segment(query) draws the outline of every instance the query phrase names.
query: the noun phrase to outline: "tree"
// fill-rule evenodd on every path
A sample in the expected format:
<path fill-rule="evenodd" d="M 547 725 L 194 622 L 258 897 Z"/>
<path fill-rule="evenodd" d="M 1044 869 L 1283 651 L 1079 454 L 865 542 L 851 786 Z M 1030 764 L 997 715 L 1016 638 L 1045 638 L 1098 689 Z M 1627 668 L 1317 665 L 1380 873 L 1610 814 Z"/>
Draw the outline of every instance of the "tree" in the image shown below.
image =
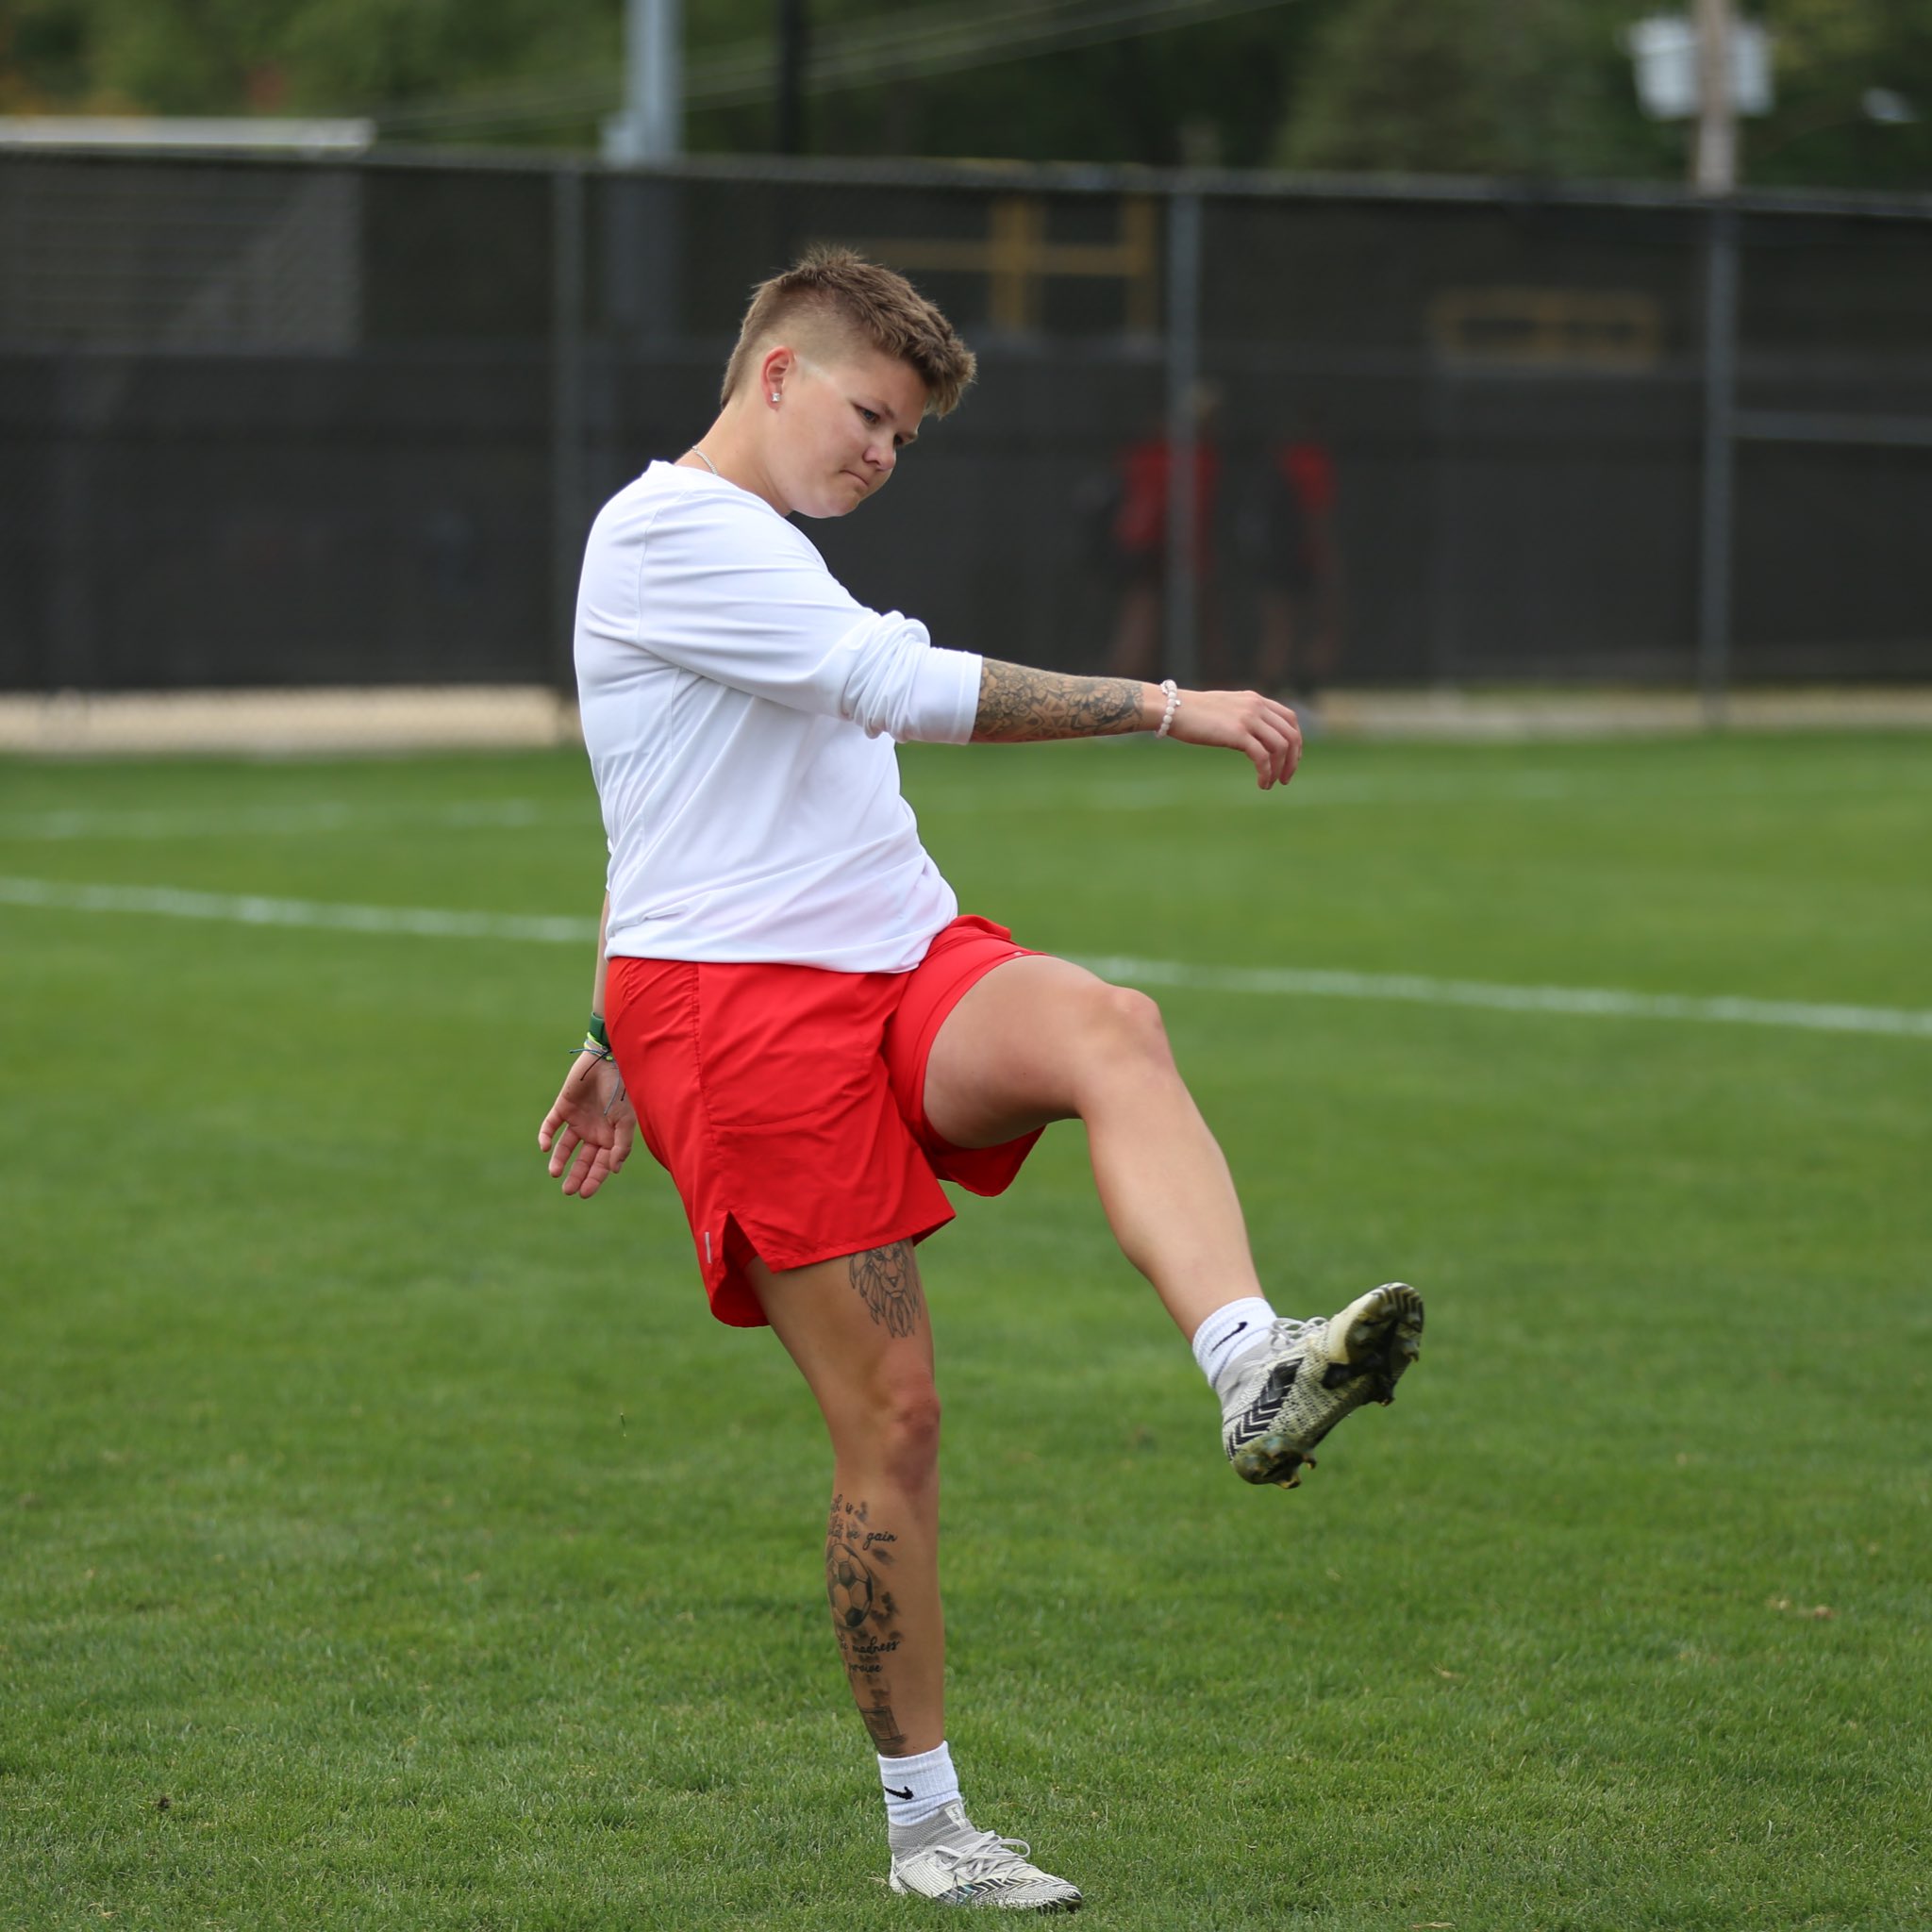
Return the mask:
<path fill-rule="evenodd" d="M 1637 0 L 1341 0 L 1326 15 L 1274 148 L 1279 164 L 1303 169 L 1683 180 L 1686 171 L 1687 127 L 1648 123 L 1639 109 L 1624 33 L 1646 8 Z M 1919 0 L 1770 0 L 1760 12 L 1774 38 L 1775 111 L 1742 129 L 1744 184 L 1922 188 L 1932 185 L 1932 9 Z M 1901 125 L 1880 125 L 1864 110 L 1865 94 L 1874 87 L 1895 92 L 1922 117 Z"/>
<path fill-rule="evenodd" d="M 1075 46 L 996 45 L 999 12 L 963 0 L 808 0 L 814 42 L 826 48 L 854 29 L 896 28 L 899 67 L 808 93 L 805 151 L 1174 164 L 1189 158 L 1245 167 L 1682 179 L 1686 133 L 1641 115 L 1623 36 L 1645 0 L 1295 0 Z M 11 0 L 0 19 L 0 111 L 374 114 L 388 139 L 591 145 L 617 99 L 625 0 Z M 1746 183 L 1932 187 L 1932 6 L 1925 0 L 1760 0 L 1774 39 L 1777 110 L 1744 132 Z M 768 152 L 774 147 L 776 0 L 687 0 L 687 58 L 694 75 L 726 51 L 751 80 L 744 99 L 692 102 L 687 130 L 693 152 Z M 1104 29 L 1120 12 L 1103 0 L 1058 0 L 1052 17 Z M 1874 88 L 1903 99 L 1920 118 L 1881 125 L 1864 108 Z M 933 50 L 974 40 L 973 65 L 942 60 Z"/>
<path fill-rule="evenodd" d="M 624 0 L 15 0 L 11 29 L 0 28 L 0 104 L 13 110 L 235 114 L 261 108 L 390 117 L 402 137 L 593 144 L 602 116 L 616 106 Z M 1244 16 L 1183 24 L 1153 35 L 1004 58 L 988 43 L 986 64 L 926 73 L 920 47 L 949 25 L 972 37 L 975 7 L 939 8 L 932 33 L 918 31 L 936 10 L 885 0 L 811 0 L 813 35 L 824 43 L 851 25 L 894 23 L 913 29 L 903 71 L 812 96 L 807 108 L 808 149 L 821 153 L 906 153 L 1167 163 L 1181 159 L 1185 129 L 1235 164 L 1261 161 L 1285 96 L 1289 68 L 1312 15 L 1291 0 Z M 693 69 L 721 49 L 744 50 L 756 74 L 760 42 L 773 42 L 776 0 L 707 0 L 687 8 L 687 57 Z M 688 132 L 694 150 L 761 151 L 774 145 L 773 100 L 691 108 Z M 1104 21 L 1113 9 L 1096 4 L 1086 9 Z"/>
<path fill-rule="evenodd" d="M 1618 44 L 1615 21 L 1632 10 L 1580 0 L 1353 0 L 1330 12 L 1276 142 L 1275 159 L 1291 169 L 1565 176 L 1655 173 L 1670 149 L 1638 114 L 1627 58 Z"/>
<path fill-rule="evenodd" d="M 1932 10 L 1920 0 L 1777 0 L 1766 11 L 1773 35 L 1776 100 L 1773 115 L 1746 125 L 1740 152 L 1747 185 L 1841 185 L 1922 190 L 1932 188 Z M 1874 118 L 1866 102 L 1874 89 L 1895 97 L 1916 119 L 1892 125 Z"/>

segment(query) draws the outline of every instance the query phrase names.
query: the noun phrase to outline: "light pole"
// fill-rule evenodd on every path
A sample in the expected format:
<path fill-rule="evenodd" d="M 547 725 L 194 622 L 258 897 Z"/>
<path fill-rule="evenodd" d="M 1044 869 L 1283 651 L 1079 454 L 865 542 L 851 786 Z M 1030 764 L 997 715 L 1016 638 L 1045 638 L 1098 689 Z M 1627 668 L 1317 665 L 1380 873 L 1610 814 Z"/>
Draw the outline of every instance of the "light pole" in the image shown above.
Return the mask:
<path fill-rule="evenodd" d="M 1691 181 L 1700 192 L 1727 195 L 1737 188 L 1737 108 L 1733 51 L 1735 31 L 1732 0 L 1695 0 L 1694 15 L 1697 45 L 1698 106 L 1696 133 L 1692 152 Z"/>
<path fill-rule="evenodd" d="M 1733 192 L 1739 181 L 1737 117 L 1767 114 L 1773 106 L 1772 39 L 1762 24 L 1739 18 L 1735 0 L 1690 0 L 1690 12 L 1652 15 L 1633 24 L 1623 38 L 1634 60 L 1638 95 L 1643 111 L 1653 119 L 1692 122 L 1688 177 L 1701 192 L 1718 196 Z"/>
<path fill-rule="evenodd" d="M 683 152 L 682 0 L 626 0 L 625 61 L 625 90 L 624 109 L 604 124 L 604 154 L 608 160 L 647 161 L 673 158 Z"/>
<path fill-rule="evenodd" d="M 1699 107 L 1692 153 L 1691 181 L 1700 192 L 1721 200 L 1707 217 L 1706 276 L 1706 332 L 1697 676 L 1705 723 L 1712 728 L 1724 724 L 1731 670 L 1731 608 L 1738 257 L 1735 212 L 1724 202 L 1737 187 L 1737 141 L 1731 0 L 1695 0 Z"/>
<path fill-rule="evenodd" d="M 609 319 L 645 341 L 674 336 L 678 325 L 681 253 L 681 183 L 654 174 L 654 166 L 676 161 L 684 152 L 683 0 L 625 0 L 625 106 L 604 124 L 604 158 L 611 163 L 645 165 L 636 177 L 615 179 L 598 199 L 602 207 L 604 308 Z"/>
<path fill-rule="evenodd" d="M 1710 203 L 1704 212 L 1703 406 L 1695 665 L 1705 719 L 1712 727 L 1723 724 L 1731 673 L 1732 593 L 1739 286 L 1738 214 L 1732 199 L 1738 184 L 1737 114 L 1767 112 L 1771 106 L 1770 41 L 1762 26 L 1737 21 L 1733 0 L 1692 0 L 1692 15 L 1657 15 L 1635 24 L 1626 40 L 1635 60 L 1638 92 L 1645 112 L 1657 119 L 1695 119 L 1690 157 L 1690 181 Z"/>

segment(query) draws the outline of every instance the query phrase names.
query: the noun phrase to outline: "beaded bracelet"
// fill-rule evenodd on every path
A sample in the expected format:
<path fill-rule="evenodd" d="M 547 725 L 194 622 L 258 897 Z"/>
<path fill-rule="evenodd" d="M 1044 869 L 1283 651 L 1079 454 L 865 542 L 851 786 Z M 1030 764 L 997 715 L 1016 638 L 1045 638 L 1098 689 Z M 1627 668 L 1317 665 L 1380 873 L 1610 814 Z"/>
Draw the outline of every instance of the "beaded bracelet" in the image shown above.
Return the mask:
<path fill-rule="evenodd" d="M 1174 679 L 1170 677 L 1161 680 L 1158 689 L 1166 694 L 1166 704 L 1163 716 L 1155 735 L 1157 739 L 1168 736 L 1180 704 L 1180 691 Z"/>

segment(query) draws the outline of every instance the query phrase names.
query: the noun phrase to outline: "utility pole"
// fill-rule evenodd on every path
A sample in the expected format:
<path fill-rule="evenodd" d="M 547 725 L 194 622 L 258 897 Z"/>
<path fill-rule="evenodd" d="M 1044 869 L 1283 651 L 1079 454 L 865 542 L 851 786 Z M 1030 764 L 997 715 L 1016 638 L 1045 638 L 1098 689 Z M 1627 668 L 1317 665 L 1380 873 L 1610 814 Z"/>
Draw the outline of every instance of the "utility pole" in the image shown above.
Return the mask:
<path fill-rule="evenodd" d="M 799 155 L 805 147 L 803 82 L 808 38 L 808 25 L 806 0 L 778 0 L 777 37 L 778 49 L 776 152 L 786 155 Z"/>
<path fill-rule="evenodd" d="M 650 170 L 677 160 L 684 153 L 683 0 L 625 0 L 625 99 L 623 110 L 604 123 L 604 158 L 618 164 L 644 164 L 644 173 L 613 182 L 601 199 L 603 234 L 599 261 L 606 293 L 604 307 L 612 320 L 640 339 L 658 341 L 674 336 L 679 327 L 683 220 L 681 181 Z"/>
<path fill-rule="evenodd" d="M 1200 193 L 1188 189 L 1170 195 L 1168 206 L 1168 314 L 1166 345 L 1168 482 L 1163 673 L 1182 684 L 1193 684 L 1199 669 L 1200 558 L 1198 554 L 1197 450 L 1200 440 L 1200 344 L 1203 208 Z"/>
<path fill-rule="evenodd" d="M 1691 182 L 1703 194 L 1728 195 L 1737 186 L 1737 106 L 1734 75 L 1736 56 L 1736 27 L 1732 0 L 1696 0 L 1694 12 L 1697 46 L 1698 112 L 1692 153 Z"/>
<path fill-rule="evenodd" d="M 1724 724 L 1731 674 L 1736 370 L 1739 260 L 1736 215 L 1728 201 L 1737 187 L 1736 25 L 1730 0 L 1694 0 L 1699 101 L 1690 176 L 1696 189 L 1719 203 L 1707 214 L 1703 442 L 1697 676 L 1706 724 L 1713 729 Z"/>
<path fill-rule="evenodd" d="M 607 158 L 623 161 L 651 161 L 676 158 L 683 150 L 682 0 L 625 0 L 625 88 L 624 110 L 605 123 L 604 149 Z"/>

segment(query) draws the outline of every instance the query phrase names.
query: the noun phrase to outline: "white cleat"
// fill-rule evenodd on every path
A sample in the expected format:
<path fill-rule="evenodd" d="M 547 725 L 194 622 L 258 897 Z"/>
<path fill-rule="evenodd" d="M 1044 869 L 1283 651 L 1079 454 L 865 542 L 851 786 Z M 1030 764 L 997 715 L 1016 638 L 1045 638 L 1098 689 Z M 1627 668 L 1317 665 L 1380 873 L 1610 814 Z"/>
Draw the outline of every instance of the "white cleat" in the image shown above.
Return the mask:
<path fill-rule="evenodd" d="M 1224 1449 L 1235 1469 L 1249 1483 L 1298 1487 L 1302 1465 L 1315 1466 L 1311 1451 L 1338 1423 L 1366 1402 L 1392 1403 L 1395 1382 L 1417 1357 L 1424 1318 L 1422 1298 L 1412 1287 L 1400 1282 L 1385 1284 L 1364 1294 L 1330 1319 L 1278 1320 L 1266 1342 L 1242 1358 L 1241 1379 L 1223 1409 Z"/>
<path fill-rule="evenodd" d="M 1045 1912 L 1076 1911 L 1084 1902 L 1078 1889 L 1027 1862 L 1028 1843 L 974 1828 L 958 1804 L 952 1804 L 920 1824 L 895 1832 L 889 1883 L 894 1892 L 924 1897 L 948 1906 Z"/>

